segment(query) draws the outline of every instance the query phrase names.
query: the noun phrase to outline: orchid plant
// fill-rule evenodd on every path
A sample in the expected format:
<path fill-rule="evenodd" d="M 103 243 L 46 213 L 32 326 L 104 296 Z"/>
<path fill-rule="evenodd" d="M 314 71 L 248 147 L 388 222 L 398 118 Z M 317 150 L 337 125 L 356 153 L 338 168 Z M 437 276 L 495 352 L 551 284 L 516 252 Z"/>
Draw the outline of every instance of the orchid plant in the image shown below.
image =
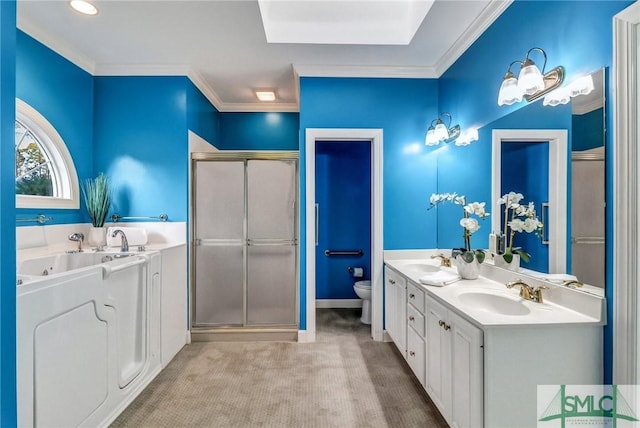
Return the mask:
<path fill-rule="evenodd" d="M 514 247 L 514 239 L 516 233 L 535 233 L 537 237 L 541 235 L 543 224 L 538 218 L 536 214 L 534 203 L 530 202 L 525 205 L 519 203 L 525 198 L 521 193 L 509 192 L 498 199 L 498 205 L 504 205 L 504 214 L 503 235 L 506 239 L 505 246 L 505 253 L 502 255 L 506 263 L 511 263 L 513 259 L 514 254 L 518 254 L 523 261 L 529 262 L 531 255 L 519 247 Z"/>
<path fill-rule="evenodd" d="M 471 235 L 480 229 L 480 225 L 477 218 L 471 216 L 475 216 L 482 220 L 491 214 L 485 211 L 485 202 L 474 202 L 467 204 L 465 196 L 454 193 L 445 193 L 439 194 L 433 193 L 430 198 L 430 205 L 429 209 L 433 208 L 440 203 L 448 201 L 463 207 L 463 218 L 458 222 L 463 228 L 464 248 L 458 249 L 454 249 L 452 253 L 453 257 L 460 254 L 465 262 L 469 263 L 473 261 L 474 255 L 480 264 L 484 261 L 485 255 L 484 250 L 472 250 L 471 245 Z"/>

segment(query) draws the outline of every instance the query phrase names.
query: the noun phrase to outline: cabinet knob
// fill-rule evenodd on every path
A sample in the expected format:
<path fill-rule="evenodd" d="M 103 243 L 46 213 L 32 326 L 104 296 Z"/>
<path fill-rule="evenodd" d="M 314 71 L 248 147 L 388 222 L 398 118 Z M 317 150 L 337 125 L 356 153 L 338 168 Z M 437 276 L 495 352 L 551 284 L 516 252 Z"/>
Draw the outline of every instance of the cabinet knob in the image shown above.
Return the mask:
<path fill-rule="evenodd" d="M 445 323 L 444 322 L 443 328 L 448 331 L 450 329 L 450 325 L 449 325 Z"/>
<path fill-rule="evenodd" d="M 442 326 L 441 327 L 445 325 L 443 324 L 445 324 L 443 320 L 439 320 L 438 324 L 440 325 L 438 326 Z"/>
<path fill-rule="evenodd" d="M 413 357 L 414 355 L 415 357 L 415 352 L 414 351 L 410 351 L 409 354 L 409 355 Z"/>
<path fill-rule="evenodd" d="M 415 296 L 412 292 L 410 295 L 409 293 L 409 298 L 414 299 L 415 297 Z"/>
<path fill-rule="evenodd" d="M 413 322 L 415 320 L 414 316 L 409 316 L 409 321 Z"/>
<path fill-rule="evenodd" d="M 395 280 L 391 279 L 389 279 L 389 283 L 393 285 L 394 284 L 396 283 Z"/>

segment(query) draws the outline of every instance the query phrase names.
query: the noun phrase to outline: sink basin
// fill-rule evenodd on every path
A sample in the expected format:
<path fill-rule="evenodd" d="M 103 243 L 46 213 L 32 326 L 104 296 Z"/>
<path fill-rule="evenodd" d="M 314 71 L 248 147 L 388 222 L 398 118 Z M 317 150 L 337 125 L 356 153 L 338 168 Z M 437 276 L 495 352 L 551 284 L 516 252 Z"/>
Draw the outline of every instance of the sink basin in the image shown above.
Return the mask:
<path fill-rule="evenodd" d="M 440 270 L 440 268 L 441 267 L 432 265 L 425 263 L 409 263 L 404 265 L 403 264 L 403 268 L 419 273 L 423 273 L 436 272 Z"/>
<path fill-rule="evenodd" d="M 458 297 L 461 303 L 469 307 L 494 313 L 504 315 L 520 316 L 529 314 L 531 310 L 520 301 L 506 296 L 476 291 L 477 292 L 469 292 L 461 293 Z"/>

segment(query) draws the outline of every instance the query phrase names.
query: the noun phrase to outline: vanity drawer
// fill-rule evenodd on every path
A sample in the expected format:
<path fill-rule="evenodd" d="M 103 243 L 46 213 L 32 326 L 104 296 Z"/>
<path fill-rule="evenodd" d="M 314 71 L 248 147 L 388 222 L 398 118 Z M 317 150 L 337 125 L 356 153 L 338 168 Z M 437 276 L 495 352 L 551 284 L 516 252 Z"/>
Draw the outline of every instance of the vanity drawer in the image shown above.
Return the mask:
<path fill-rule="evenodd" d="M 413 328 L 420 337 L 425 337 L 425 319 L 424 315 L 419 312 L 412 304 L 407 304 L 407 325 Z"/>
<path fill-rule="evenodd" d="M 424 314 L 425 310 L 425 294 L 423 290 L 422 290 L 412 283 L 408 281 L 407 288 L 407 301 L 417 309 L 420 313 Z"/>

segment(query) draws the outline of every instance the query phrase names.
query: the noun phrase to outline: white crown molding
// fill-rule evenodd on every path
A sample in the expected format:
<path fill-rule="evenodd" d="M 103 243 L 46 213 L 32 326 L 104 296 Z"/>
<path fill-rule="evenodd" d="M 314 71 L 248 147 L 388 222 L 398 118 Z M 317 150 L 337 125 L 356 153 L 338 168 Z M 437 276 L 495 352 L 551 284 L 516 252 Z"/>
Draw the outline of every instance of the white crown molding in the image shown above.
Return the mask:
<path fill-rule="evenodd" d="M 213 105 L 220 113 L 222 110 L 223 102 L 216 93 L 206 81 L 198 71 L 190 70 L 187 75 L 191 81 Z"/>
<path fill-rule="evenodd" d="M 268 104 L 255 102 L 257 103 L 224 103 L 221 107 L 220 112 L 299 112 L 299 107 L 298 103 L 270 103 Z"/>
<path fill-rule="evenodd" d="M 351 77 L 374 78 L 437 78 L 435 68 L 431 67 L 409 67 L 387 66 L 355 66 L 319 65 L 294 64 L 294 73 L 301 77 Z"/>
<path fill-rule="evenodd" d="M 20 17 L 17 28 L 55 52 L 90 74 L 95 76 L 96 63 L 88 57 L 61 40 L 56 38 L 45 32 L 39 27 L 33 24 L 27 19 Z"/>
<path fill-rule="evenodd" d="M 492 0 L 482 12 L 456 41 L 435 64 L 436 77 L 440 77 L 478 38 L 511 4 L 515 0 Z"/>

